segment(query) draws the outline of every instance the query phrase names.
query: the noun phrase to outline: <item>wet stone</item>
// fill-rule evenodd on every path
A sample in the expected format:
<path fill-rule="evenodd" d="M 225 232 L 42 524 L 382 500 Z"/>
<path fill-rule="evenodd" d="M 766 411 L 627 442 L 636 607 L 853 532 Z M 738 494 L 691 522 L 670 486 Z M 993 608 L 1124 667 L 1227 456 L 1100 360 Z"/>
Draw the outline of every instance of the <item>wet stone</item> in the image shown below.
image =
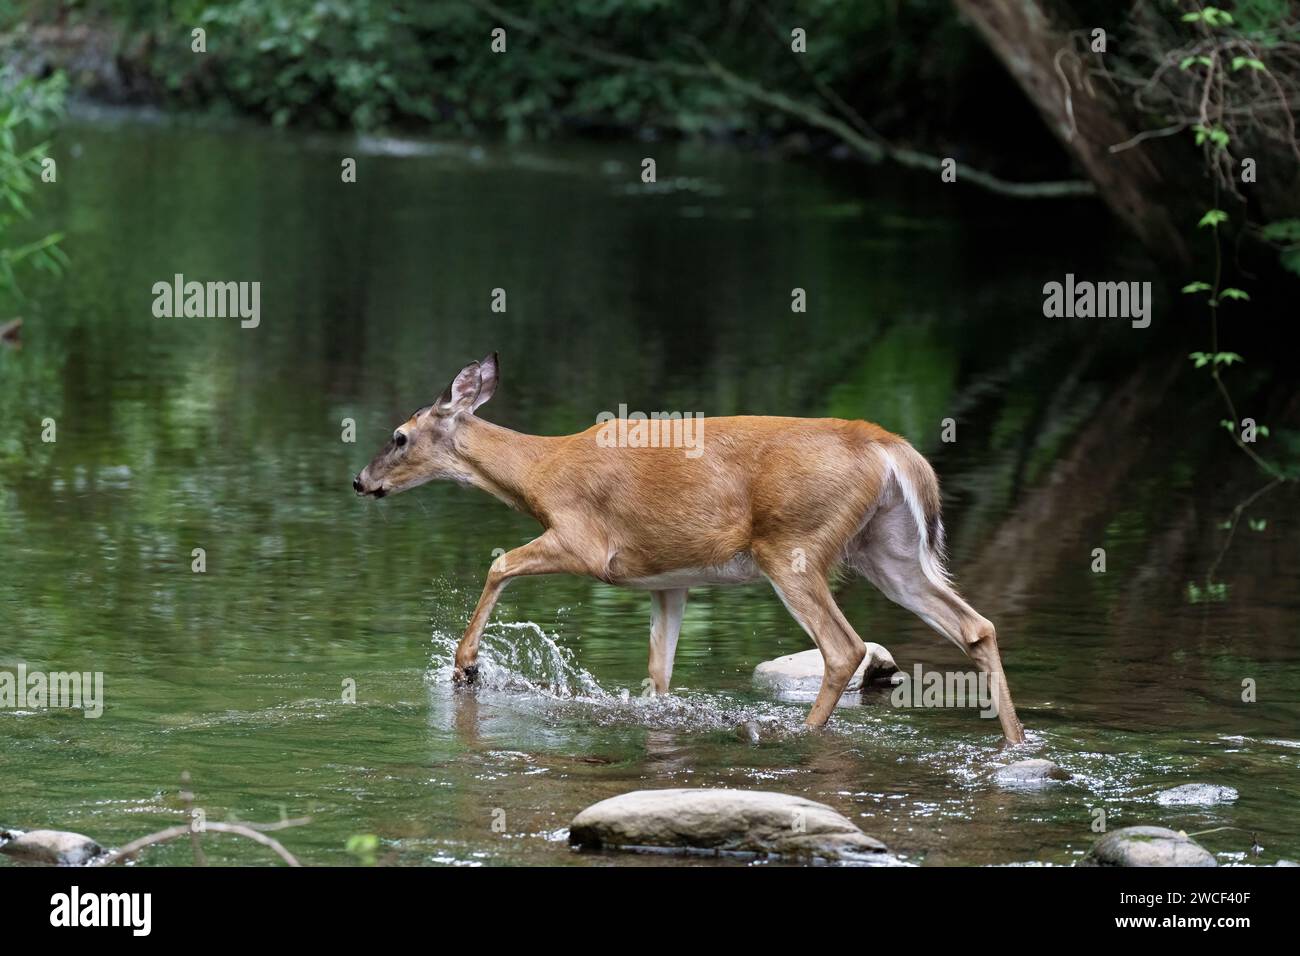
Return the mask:
<path fill-rule="evenodd" d="M 1147 826 L 1137 826 L 1119 829 L 1107 834 L 1097 841 L 1083 861 L 1084 865 L 1135 867 L 1213 867 L 1218 864 L 1213 855 L 1183 833 L 1159 827 Z"/>
<path fill-rule="evenodd" d="M 812 699 L 818 694 L 824 671 L 824 663 L 820 650 L 814 648 L 776 658 L 759 664 L 753 673 L 753 682 L 759 688 L 788 699 Z M 868 651 L 846 687 L 846 694 L 860 691 L 865 684 L 890 683 L 899 670 L 889 651 L 879 644 L 864 642 Z"/>
<path fill-rule="evenodd" d="M 1156 802 L 1162 806 L 1210 806 L 1234 802 L 1238 799 L 1239 793 L 1232 787 L 1199 783 L 1193 783 L 1178 786 L 1162 792 L 1156 796 Z"/>
<path fill-rule="evenodd" d="M 1012 763 L 995 771 L 992 776 L 994 783 L 1003 788 L 1036 788 L 1049 786 L 1055 783 L 1070 779 L 1071 775 L 1052 761 L 1044 759 L 1027 759 Z"/>
<path fill-rule="evenodd" d="M 570 843 L 585 849 L 614 849 L 743 854 L 795 859 L 884 865 L 897 864 L 883 843 L 863 833 L 854 823 L 828 806 L 801 797 L 772 792 L 716 789 L 668 789 L 635 791 L 602 801 L 581 811 L 570 824 Z"/>
<path fill-rule="evenodd" d="M 102 853 L 102 848 L 93 840 L 83 835 L 67 831 L 47 830 L 17 831 L 0 831 L 0 851 L 25 862 L 70 866 L 82 865 Z"/>

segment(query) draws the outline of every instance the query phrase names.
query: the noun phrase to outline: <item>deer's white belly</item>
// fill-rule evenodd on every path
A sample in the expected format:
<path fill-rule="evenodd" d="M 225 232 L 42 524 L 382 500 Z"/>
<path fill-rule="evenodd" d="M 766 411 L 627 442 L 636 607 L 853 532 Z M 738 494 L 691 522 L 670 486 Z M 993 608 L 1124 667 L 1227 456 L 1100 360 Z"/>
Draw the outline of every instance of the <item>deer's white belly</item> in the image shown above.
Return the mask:
<path fill-rule="evenodd" d="M 749 583 L 763 577 L 749 553 L 740 553 L 725 564 L 715 566 L 683 568 L 645 577 L 624 579 L 615 582 L 621 586 L 637 589 L 658 590 L 713 585 L 733 585 Z"/>

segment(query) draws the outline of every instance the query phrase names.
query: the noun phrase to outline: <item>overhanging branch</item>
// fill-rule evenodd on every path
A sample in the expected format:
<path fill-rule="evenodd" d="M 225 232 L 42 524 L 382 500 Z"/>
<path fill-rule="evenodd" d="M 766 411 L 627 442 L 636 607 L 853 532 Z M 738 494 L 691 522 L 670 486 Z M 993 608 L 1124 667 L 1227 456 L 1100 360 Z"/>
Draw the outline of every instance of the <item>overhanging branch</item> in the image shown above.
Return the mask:
<path fill-rule="evenodd" d="M 611 67 L 652 72 L 686 79 L 715 81 L 752 100 L 797 118 L 805 123 L 834 135 L 872 163 L 889 161 L 908 168 L 937 173 L 943 170 L 943 159 L 937 156 L 893 145 L 878 137 L 869 138 L 848 122 L 816 106 L 768 89 L 731 71 L 710 55 L 704 45 L 695 37 L 683 38 L 700 56 L 700 65 L 667 60 L 648 60 L 607 50 L 570 37 L 555 27 L 549 28 L 500 8 L 488 0 L 465 1 L 513 29 L 548 40 L 575 54 Z M 1096 195 L 1093 183 L 1077 180 L 1034 182 L 1008 181 L 964 164 L 960 167 L 959 180 L 998 194 L 1018 198 L 1056 198 Z"/>

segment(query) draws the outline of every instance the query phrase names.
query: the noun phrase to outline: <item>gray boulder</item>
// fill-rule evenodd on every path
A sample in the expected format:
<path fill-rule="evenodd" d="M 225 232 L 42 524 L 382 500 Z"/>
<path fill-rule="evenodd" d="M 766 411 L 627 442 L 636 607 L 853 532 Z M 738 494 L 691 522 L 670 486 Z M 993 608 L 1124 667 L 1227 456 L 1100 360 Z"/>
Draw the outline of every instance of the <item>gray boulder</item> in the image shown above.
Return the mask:
<path fill-rule="evenodd" d="M 1160 827 L 1135 826 L 1119 829 L 1107 834 L 1097 841 L 1083 861 L 1084 865 L 1136 867 L 1213 867 L 1218 864 L 1213 855 L 1183 833 Z"/>
<path fill-rule="evenodd" d="M 824 662 L 820 650 L 814 648 L 760 663 L 754 671 L 753 680 L 757 687 L 788 699 L 813 699 L 819 690 L 824 671 Z M 864 642 L 867 649 L 866 655 L 847 685 L 845 694 L 860 691 L 864 684 L 889 683 L 899 670 L 889 651 L 879 644 Z"/>
<path fill-rule="evenodd" d="M 1052 761 L 1044 759 L 1026 759 L 1004 766 L 993 773 L 992 779 L 998 786 L 1011 789 L 1024 788 L 1039 788 L 1070 779 L 1071 775 Z"/>
<path fill-rule="evenodd" d="M 47 830 L 19 831 L 0 831 L 0 851 L 17 859 L 28 862 L 70 866 L 82 865 L 102 853 L 102 848 L 93 840 L 83 835 L 67 831 Z"/>
<path fill-rule="evenodd" d="M 596 803 L 580 812 L 570 824 L 570 843 L 583 848 L 659 849 L 683 852 L 700 851 L 764 855 L 788 858 L 885 864 L 897 862 L 881 842 L 863 833 L 854 823 L 827 806 L 801 797 L 771 792 L 716 789 L 667 789 L 634 791 Z"/>
<path fill-rule="evenodd" d="M 1156 802 L 1162 806 L 1211 806 L 1219 804 L 1235 802 L 1240 794 L 1232 787 L 1195 783 L 1178 786 L 1160 793 L 1156 796 Z"/>

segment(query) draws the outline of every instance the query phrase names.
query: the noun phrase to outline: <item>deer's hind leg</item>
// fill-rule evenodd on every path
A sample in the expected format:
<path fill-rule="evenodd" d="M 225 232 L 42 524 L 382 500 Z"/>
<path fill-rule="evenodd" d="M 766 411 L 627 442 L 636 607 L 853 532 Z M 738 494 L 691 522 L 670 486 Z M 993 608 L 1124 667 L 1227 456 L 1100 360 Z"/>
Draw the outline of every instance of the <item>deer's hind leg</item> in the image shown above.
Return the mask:
<path fill-rule="evenodd" d="M 922 560 L 920 531 L 906 504 L 900 500 L 893 504 L 881 507 L 855 541 L 848 557 L 848 565 L 863 575 L 891 600 L 916 614 L 933 629 L 953 642 L 988 676 L 998 717 L 1006 740 L 1016 744 L 1023 740 L 1023 730 L 1010 695 L 1000 657 L 994 625 L 968 604 L 948 582 L 936 554 Z"/>

